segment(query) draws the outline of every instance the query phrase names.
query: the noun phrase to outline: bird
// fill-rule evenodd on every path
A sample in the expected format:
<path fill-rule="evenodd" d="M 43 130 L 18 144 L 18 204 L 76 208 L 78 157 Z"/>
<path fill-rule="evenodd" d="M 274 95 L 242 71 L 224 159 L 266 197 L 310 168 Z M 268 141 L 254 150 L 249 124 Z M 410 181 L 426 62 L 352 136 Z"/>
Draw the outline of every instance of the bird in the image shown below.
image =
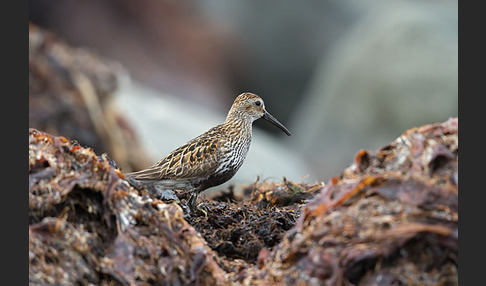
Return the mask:
<path fill-rule="evenodd" d="M 190 194 L 189 201 L 189 208 L 193 213 L 198 194 L 207 189 L 225 183 L 235 175 L 242 165 L 248 153 L 252 137 L 252 123 L 261 118 L 275 125 L 290 137 L 291 134 L 289 130 L 266 110 L 263 99 L 254 93 L 244 92 L 236 97 L 223 123 L 211 128 L 207 131 L 182 145 L 148 168 L 135 172 L 124 174 L 134 186 L 143 186 L 155 189 L 159 195 L 167 191 L 182 190 Z"/>

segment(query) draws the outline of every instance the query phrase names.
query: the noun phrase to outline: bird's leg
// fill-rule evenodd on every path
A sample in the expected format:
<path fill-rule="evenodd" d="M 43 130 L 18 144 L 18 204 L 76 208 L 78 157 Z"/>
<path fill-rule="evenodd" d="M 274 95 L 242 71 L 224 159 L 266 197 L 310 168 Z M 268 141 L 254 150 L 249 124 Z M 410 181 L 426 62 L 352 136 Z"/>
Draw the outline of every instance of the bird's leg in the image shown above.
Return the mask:
<path fill-rule="evenodd" d="M 197 203 L 197 199 L 199 194 L 199 192 L 192 192 L 190 195 L 188 202 L 188 204 L 190 211 L 191 214 L 196 216 L 201 213 L 202 213 L 206 216 L 207 216 L 207 212 L 203 209 L 199 207 Z"/>
<path fill-rule="evenodd" d="M 189 197 L 188 204 L 189 208 L 191 212 L 191 213 L 195 214 L 195 208 L 194 210 L 196 200 L 197 200 L 198 193 L 192 192 Z"/>
<path fill-rule="evenodd" d="M 196 202 L 198 197 L 199 192 L 191 192 L 190 196 L 189 197 L 188 204 L 191 214 L 196 215 L 198 210 Z"/>

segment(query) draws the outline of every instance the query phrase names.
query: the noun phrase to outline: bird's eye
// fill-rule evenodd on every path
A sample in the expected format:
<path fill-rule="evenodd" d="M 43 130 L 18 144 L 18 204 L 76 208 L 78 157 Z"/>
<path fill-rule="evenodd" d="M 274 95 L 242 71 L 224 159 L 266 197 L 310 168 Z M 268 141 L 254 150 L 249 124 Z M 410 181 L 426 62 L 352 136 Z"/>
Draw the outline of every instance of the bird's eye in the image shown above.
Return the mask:
<path fill-rule="evenodd" d="M 256 101 L 255 104 L 256 106 L 260 106 L 261 105 L 261 101 Z"/>

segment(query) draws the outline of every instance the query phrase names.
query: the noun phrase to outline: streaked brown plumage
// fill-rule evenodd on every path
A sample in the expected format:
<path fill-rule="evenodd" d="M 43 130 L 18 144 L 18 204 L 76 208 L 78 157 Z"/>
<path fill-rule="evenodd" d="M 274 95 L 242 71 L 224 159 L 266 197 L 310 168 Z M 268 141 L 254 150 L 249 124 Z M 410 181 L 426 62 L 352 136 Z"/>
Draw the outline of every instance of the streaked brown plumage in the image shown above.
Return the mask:
<path fill-rule="evenodd" d="M 274 124 L 290 136 L 290 132 L 277 120 L 265 110 L 263 100 L 258 96 L 252 93 L 242 93 L 235 100 L 226 118 L 225 122 L 210 129 L 206 132 L 191 140 L 176 149 L 164 158 L 150 167 L 140 171 L 126 174 L 130 181 L 135 184 L 153 187 L 159 192 L 169 189 L 181 189 L 196 195 L 208 188 L 222 184 L 232 178 L 241 166 L 247 154 L 251 142 L 253 121 L 262 118 Z M 194 202 L 196 197 L 192 197 L 190 201 Z"/>

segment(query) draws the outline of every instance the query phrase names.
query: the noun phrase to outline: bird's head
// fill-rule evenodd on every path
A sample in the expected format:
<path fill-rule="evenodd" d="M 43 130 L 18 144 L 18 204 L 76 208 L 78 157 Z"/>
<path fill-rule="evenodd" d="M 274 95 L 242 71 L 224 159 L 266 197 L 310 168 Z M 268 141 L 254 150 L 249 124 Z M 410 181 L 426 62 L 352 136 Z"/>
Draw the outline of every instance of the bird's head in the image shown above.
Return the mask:
<path fill-rule="evenodd" d="M 264 102 L 261 97 L 255 94 L 246 92 L 239 95 L 235 100 L 228 114 L 227 119 L 232 118 L 232 119 L 239 118 L 243 120 L 249 120 L 252 122 L 258 119 L 262 118 L 270 122 L 278 127 L 285 133 L 289 136 L 291 135 L 288 129 L 269 113 L 266 111 Z"/>

